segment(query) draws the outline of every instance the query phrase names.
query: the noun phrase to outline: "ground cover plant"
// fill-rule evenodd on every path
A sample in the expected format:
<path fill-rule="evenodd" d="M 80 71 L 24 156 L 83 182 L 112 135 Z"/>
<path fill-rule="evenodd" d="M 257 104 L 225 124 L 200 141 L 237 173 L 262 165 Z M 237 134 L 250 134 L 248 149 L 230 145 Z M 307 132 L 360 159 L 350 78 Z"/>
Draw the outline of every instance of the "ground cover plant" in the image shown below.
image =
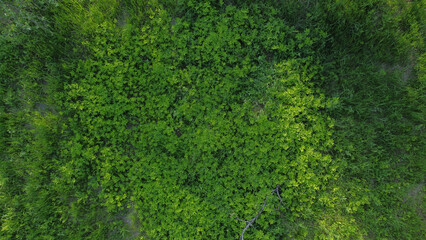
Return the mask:
<path fill-rule="evenodd" d="M 424 36 L 425 24 L 424 1 L 345 0 L 309 1 L 189 1 L 88 0 L 36 1 L 14 0 L 1 2 L 0 74 L 1 78 L 0 133 L 1 142 L 0 187 L 1 238 L 6 239 L 238 239 L 250 220 L 263 210 L 254 223 L 244 233 L 244 239 L 421 239 L 425 238 L 424 199 L 424 94 L 425 74 Z"/>

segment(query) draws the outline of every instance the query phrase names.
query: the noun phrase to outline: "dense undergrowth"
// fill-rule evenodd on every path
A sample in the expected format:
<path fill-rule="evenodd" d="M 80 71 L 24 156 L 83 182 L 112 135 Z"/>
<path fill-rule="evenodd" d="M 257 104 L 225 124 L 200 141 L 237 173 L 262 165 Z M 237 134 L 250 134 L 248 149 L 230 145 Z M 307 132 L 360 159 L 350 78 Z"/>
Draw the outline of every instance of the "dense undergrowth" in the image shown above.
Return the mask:
<path fill-rule="evenodd" d="M 279 184 L 283 205 L 278 210 L 279 198 L 270 197 L 264 211 L 243 237 L 247 239 L 422 239 L 426 237 L 424 227 L 424 119 L 425 65 L 424 42 L 425 24 L 424 1 L 373 0 L 359 1 L 228 1 L 42 0 L 36 1 L 15 0 L 1 2 L 0 71 L 1 80 L 0 125 L 0 188 L 1 238 L 6 239 L 237 239 L 246 225 L 235 217 L 248 220 L 256 215 L 268 194 Z"/>

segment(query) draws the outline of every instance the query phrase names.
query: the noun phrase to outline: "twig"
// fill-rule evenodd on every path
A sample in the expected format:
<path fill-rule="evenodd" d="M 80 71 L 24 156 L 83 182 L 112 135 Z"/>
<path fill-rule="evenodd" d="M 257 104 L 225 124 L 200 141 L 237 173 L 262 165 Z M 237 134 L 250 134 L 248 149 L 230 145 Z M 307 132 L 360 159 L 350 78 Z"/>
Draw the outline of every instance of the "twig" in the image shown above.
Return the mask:
<path fill-rule="evenodd" d="M 280 195 L 279 190 L 280 186 L 278 184 L 275 190 L 279 199 L 281 204 L 278 205 L 278 210 L 279 210 L 281 205 L 285 206 L 284 205 L 284 204 Z"/>
<path fill-rule="evenodd" d="M 253 226 L 253 224 L 259 217 L 264 210 L 265 206 L 266 206 L 269 195 L 272 195 L 276 193 L 280 201 L 280 207 L 281 203 L 284 207 L 284 204 L 281 197 L 279 193 L 279 189 L 280 187 L 278 184 L 275 189 L 268 195 L 265 198 L 264 203 L 262 207 L 255 217 L 249 221 L 244 220 L 240 219 L 236 214 L 236 219 L 240 221 L 244 222 L 247 224 L 243 230 L 241 234 L 239 239 L 242 240 L 244 240 L 244 235 L 250 226 Z M 279 206 L 278 209 L 279 211 Z"/>

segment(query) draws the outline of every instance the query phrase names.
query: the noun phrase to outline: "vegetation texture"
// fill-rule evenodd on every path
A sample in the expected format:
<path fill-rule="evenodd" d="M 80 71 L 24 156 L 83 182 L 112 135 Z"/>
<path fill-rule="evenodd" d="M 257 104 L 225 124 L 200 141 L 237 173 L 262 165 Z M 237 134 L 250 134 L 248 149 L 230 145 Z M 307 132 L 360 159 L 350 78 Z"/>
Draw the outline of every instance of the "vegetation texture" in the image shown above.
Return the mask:
<path fill-rule="evenodd" d="M 424 0 L 411 1 L 393 0 L 206 1 L 186 0 L 7 0 L 0 3 L 0 213 L 1 239 L 238 239 L 244 231 L 244 239 L 425 239 L 425 110 L 426 58 L 424 42 L 426 17 Z M 256 219 L 246 228 L 250 219 Z"/>

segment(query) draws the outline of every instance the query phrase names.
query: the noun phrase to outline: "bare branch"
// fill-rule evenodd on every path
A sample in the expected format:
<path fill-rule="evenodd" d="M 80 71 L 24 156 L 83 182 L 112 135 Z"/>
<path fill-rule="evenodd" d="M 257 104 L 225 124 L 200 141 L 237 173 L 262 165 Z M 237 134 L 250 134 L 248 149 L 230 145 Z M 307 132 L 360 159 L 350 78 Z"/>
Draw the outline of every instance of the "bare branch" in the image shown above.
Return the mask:
<path fill-rule="evenodd" d="M 244 235 L 250 226 L 253 226 L 254 223 L 259 217 L 264 210 L 264 209 L 267 204 L 267 200 L 269 196 L 269 195 L 273 195 L 276 193 L 280 201 L 280 207 L 281 203 L 284 207 L 284 204 L 280 195 L 279 191 L 280 185 L 277 185 L 275 189 L 268 195 L 265 198 L 263 205 L 260 210 L 256 215 L 254 218 L 249 221 L 244 220 L 240 219 L 236 214 L 236 219 L 240 221 L 244 222 L 247 224 L 243 230 L 241 234 L 239 239 L 242 240 L 244 240 Z M 278 209 L 279 211 L 279 206 Z"/>

